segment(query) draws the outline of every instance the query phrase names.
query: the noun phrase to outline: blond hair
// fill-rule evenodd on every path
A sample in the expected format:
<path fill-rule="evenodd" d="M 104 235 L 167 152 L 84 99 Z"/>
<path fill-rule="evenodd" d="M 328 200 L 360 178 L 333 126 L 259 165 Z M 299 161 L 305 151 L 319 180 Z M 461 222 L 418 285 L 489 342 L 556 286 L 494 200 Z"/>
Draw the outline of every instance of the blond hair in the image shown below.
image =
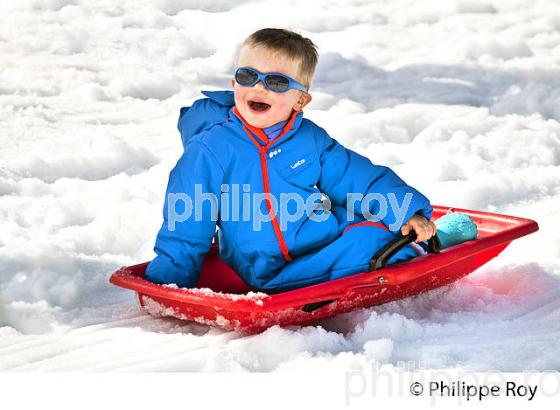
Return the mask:
<path fill-rule="evenodd" d="M 244 41 L 243 46 L 256 47 L 260 46 L 272 51 L 277 52 L 290 59 L 299 63 L 299 72 L 301 82 L 308 90 L 311 86 L 316 66 L 318 62 L 318 54 L 317 47 L 310 39 L 306 38 L 295 32 L 286 29 L 266 28 L 257 31 L 252 34 Z"/>

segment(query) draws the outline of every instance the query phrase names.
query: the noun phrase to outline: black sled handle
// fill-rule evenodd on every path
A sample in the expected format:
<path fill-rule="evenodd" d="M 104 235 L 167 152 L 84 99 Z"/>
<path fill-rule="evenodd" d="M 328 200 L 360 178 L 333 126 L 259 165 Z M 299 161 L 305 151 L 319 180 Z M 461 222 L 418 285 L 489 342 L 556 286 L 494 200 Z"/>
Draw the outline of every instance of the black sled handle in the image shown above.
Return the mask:
<path fill-rule="evenodd" d="M 370 272 L 373 271 L 385 268 L 389 259 L 405 246 L 415 241 L 417 237 L 416 232 L 412 230 L 409 234 L 390 242 L 379 250 L 370 260 Z M 435 235 L 428 240 L 428 253 L 439 253 L 441 249 L 441 244 L 437 235 Z"/>

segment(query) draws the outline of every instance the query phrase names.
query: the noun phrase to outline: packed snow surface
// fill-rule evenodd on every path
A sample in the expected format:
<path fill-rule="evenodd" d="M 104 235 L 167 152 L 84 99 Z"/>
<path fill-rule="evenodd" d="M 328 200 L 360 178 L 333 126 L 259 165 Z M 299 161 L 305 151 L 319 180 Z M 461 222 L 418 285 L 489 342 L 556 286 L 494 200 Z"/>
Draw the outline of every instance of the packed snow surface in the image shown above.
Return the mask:
<path fill-rule="evenodd" d="M 318 368 L 367 368 L 373 363 L 395 368 L 405 361 L 429 369 L 453 367 L 481 371 L 560 370 L 557 342 L 560 337 L 560 144 L 560 3 L 552 1 L 364 1 L 282 2 L 283 13 L 270 13 L 277 1 L 173 0 L 113 1 L 23 0 L 0 2 L 0 370 L 19 371 L 276 371 Z M 417 296 L 325 320 L 314 326 L 270 329 L 252 337 L 175 319 L 157 319 L 139 311 L 132 292 L 108 284 L 109 274 L 118 267 L 151 260 L 169 171 L 183 151 L 176 126 L 179 109 L 202 97 L 199 91 L 228 89 L 234 68 L 233 57 L 244 37 L 265 26 L 293 28 L 312 39 L 319 46 L 320 60 L 312 90 L 313 100 L 304 113 L 342 143 L 377 162 L 390 167 L 437 204 L 509 214 L 537 220 L 540 231 L 514 242 L 496 259 L 457 283 Z"/>

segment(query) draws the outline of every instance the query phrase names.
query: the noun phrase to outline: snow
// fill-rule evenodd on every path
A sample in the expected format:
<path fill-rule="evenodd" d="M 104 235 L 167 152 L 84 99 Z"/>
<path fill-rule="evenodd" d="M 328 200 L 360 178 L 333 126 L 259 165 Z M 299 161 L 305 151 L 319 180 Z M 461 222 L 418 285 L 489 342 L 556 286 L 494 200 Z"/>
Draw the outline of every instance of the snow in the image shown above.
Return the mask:
<path fill-rule="evenodd" d="M 557 342 L 560 335 L 560 215 L 560 4 L 541 0 L 415 2 L 411 0 L 379 1 L 324 1 L 321 7 L 302 1 L 283 2 L 284 13 L 271 13 L 273 1 L 177 0 L 111 1 L 25 0 L 0 4 L 0 371 L 217 371 L 238 372 L 368 368 L 372 362 L 395 369 L 411 360 L 429 369 L 458 368 L 474 371 L 560 370 Z M 200 90 L 228 89 L 235 53 L 245 36 L 266 25 L 298 29 L 320 46 L 320 62 L 312 89 L 313 101 L 304 114 L 344 144 L 393 169 L 437 204 L 504 213 L 534 219 L 541 225 L 537 233 L 513 242 L 499 257 L 459 282 L 418 296 L 345 314 L 307 327 L 272 328 L 254 337 L 171 318 L 155 318 L 139 310 L 132 292 L 108 284 L 108 277 L 117 267 L 151 260 L 168 174 L 183 149 L 175 126 L 179 108 L 201 97 Z M 247 296 L 258 302 L 261 294 Z"/>

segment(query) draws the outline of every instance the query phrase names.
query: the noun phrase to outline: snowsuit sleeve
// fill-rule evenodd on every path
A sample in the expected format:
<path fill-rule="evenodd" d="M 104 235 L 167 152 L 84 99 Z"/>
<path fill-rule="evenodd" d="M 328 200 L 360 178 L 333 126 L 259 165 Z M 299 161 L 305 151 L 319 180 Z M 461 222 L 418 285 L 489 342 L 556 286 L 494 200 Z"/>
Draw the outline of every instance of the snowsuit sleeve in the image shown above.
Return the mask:
<path fill-rule="evenodd" d="M 152 282 L 161 284 L 174 283 L 181 287 L 194 287 L 199 278 L 204 257 L 208 251 L 215 231 L 220 203 L 221 186 L 224 175 L 223 171 L 213 155 L 201 141 L 188 143 L 183 154 L 170 174 L 165 198 L 163 214 L 164 220 L 157 237 L 154 249 L 157 255 L 146 269 L 146 279 Z"/>
<path fill-rule="evenodd" d="M 428 199 L 418 191 L 404 182 L 396 173 L 386 166 L 375 165 L 367 158 L 343 146 L 327 134 L 325 130 L 319 128 L 322 143 L 320 157 L 322 170 L 318 187 L 335 204 L 351 210 L 354 214 L 365 219 L 381 222 L 393 232 L 398 232 L 403 224 L 407 222 L 415 213 L 430 219 L 432 214 L 432 207 Z M 356 194 L 352 200 L 352 192 Z"/>

